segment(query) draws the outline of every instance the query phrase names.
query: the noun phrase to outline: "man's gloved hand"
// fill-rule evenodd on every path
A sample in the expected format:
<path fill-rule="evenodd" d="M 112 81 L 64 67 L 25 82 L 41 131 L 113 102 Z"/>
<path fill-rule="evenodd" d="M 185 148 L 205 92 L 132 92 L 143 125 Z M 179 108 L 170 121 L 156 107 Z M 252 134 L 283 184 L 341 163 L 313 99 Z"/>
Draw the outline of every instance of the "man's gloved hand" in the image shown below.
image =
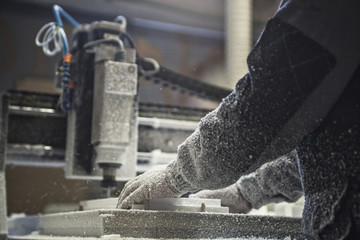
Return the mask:
<path fill-rule="evenodd" d="M 198 192 L 199 193 L 189 195 L 189 198 L 204 198 L 217 199 L 221 199 L 221 205 L 227 207 L 229 207 L 229 212 L 232 213 L 248 213 L 252 208 L 252 207 L 251 203 L 246 200 L 242 195 L 240 191 L 236 186 L 236 184 L 234 184 L 222 189 L 214 190 L 205 190 Z"/>
<path fill-rule="evenodd" d="M 138 176 L 126 183 L 119 197 L 118 201 L 117 208 L 126 209 L 130 208 L 133 203 L 139 203 L 146 199 L 158 198 L 165 197 L 178 197 L 184 194 L 173 187 L 170 182 L 166 173 L 167 172 L 167 168 L 166 164 L 161 166 L 156 166 L 150 169 L 146 172 Z"/>

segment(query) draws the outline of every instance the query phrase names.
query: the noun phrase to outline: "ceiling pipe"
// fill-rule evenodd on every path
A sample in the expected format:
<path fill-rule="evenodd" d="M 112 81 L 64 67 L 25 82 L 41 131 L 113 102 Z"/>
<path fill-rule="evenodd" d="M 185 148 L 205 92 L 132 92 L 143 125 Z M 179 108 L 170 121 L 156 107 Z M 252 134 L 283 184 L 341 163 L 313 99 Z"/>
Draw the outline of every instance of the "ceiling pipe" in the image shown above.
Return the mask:
<path fill-rule="evenodd" d="M 226 72 L 228 84 L 228 87 L 234 88 L 236 83 L 242 76 L 248 72 L 248 68 L 247 66 L 246 59 L 251 49 L 252 21 L 252 0 L 227 0 L 225 8 L 225 24 L 226 38 L 225 42 L 226 50 Z"/>

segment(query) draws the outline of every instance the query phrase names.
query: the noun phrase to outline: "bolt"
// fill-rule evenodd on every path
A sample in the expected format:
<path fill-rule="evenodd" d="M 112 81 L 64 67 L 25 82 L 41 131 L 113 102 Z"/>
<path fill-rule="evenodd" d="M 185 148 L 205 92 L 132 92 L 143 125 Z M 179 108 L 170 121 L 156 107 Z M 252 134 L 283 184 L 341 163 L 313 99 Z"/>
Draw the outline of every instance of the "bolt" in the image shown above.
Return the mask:
<path fill-rule="evenodd" d="M 130 73 L 134 73 L 135 71 L 135 67 L 134 66 L 130 66 L 129 65 L 128 70 Z"/>

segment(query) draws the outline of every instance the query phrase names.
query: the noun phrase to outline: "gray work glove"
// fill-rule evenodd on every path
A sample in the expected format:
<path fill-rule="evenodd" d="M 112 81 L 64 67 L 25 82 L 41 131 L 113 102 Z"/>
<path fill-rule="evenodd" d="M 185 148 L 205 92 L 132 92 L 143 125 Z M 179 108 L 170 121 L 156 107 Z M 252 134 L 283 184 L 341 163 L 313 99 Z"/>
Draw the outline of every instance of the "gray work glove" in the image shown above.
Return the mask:
<path fill-rule="evenodd" d="M 127 183 L 121 193 L 118 200 L 117 208 L 126 209 L 130 208 L 133 203 L 141 203 L 143 200 L 155 198 L 172 197 L 178 197 L 185 193 L 178 191 L 175 187 L 170 184 L 169 178 L 167 174 L 167 168 L 166 164 L 161 166 L 156 166 L 150 169 L 146 172 L 136 177 L 128 182 Z"/>
<path fill-rule="evenodd" d="M 235 183 L 225 188 L 216 190 L 205 190 L 198 192 L 199 193 L 189 195 L 189 198 L 204 198 L 217 199 L 221 199 L 221 205 L 227 207 L 229 207 L 229 212 L 232 213 L 248 213 L 252 208 L 252 207 L 251 203 L 246 200 L 242 195 L 240 191 L 237 187 Z"/>

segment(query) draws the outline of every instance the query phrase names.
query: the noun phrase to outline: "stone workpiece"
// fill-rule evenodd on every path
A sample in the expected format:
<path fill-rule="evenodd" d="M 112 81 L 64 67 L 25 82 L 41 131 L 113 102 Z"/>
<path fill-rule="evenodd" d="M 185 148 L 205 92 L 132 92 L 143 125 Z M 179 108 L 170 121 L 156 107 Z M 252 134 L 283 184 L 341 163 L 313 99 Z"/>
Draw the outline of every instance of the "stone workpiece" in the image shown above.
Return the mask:
<path fill-rule="evenodd" d="M 115 235 L 125 238 L 168 238 L 193 239 L 210 238 L 214 239 L 219 238 L 236 238 L 249 236 L 279 239 L 283 239 L 287 237 L 299 239 L 311 239 L 301 234 L 301 219 L 297 218 L 276 217 L 268 216 L 250 216 L 239 214 L 205 213 L 183 212 L 131 210 L 123 210 L 116 209 L 112 210 L 96 210 L 51 214 L 43 215 L 38 217 L 38 229 L 40 235 L 85 237 L 92 237 L 101 238 L 102 236 Z"/>

